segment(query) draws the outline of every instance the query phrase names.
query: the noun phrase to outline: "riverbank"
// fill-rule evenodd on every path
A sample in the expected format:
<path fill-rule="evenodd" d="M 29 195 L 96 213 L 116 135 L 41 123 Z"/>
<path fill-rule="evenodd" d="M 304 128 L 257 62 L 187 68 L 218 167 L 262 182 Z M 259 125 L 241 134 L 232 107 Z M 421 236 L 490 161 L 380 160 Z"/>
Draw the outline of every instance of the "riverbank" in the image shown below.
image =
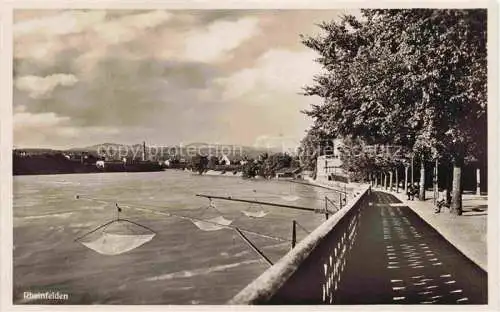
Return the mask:
<path fill-rule="evenodd" d="M 230 171 L 223 171 L 209 170 L 205 172 L 201 175 L 211 176 L 215 176 L 232 177 L 237 177 L 241 178 L 243 175 L 241 171 L 235 172 L 237 173 Z"/>
<path fill-rule="evenodd" d="M 208 170 L 202 173 L 201 176 L 213 176 L 230 177 L 234 177 L 243 178 L 243 172 L 239 171 L 228 171 L 212 170 Z M 278 178 L 278 177 L 267 178 L 260 176 L 256 176 L 248 179 L 269 180 L 291 181 L 296 180 L 304 180 L 302 179 L 296 179 L 292 177 L 282 177 Z M 187 170 L 187 171 L 195 175 L 201 175 L 196 171 L 192 171 L 188 169 Z"/>
<path fill-rule="evenodd" d="M 353 198 L 360 194 L 367 184 L 357 183 L 352 182 L 348 183 L 337 181 L 330 181 L 318 179 L 314 179 L 310 177 L 304 177 L 304 181 L 310 184 L 325 188 L 326 189 L 330 189 L 333 191 L 346 193 L 348 195 L 348 199 Z"/>
<path fill-rule="evenodd" d="M 69 159 L 62 155 L 32 155 L 34 156 L 16 157 L 13 158 L 12 171 L 14 176 L 21 175 L 44 175 L 67 174 L 101 173 L 108 172 L 148 172 L 163 171 L 165 168 L 159 162 L 149 161 L 130 161 L 126 162 L 118 161 L 100 161 L 95 159 L 91 160 L 85 159 Z"/>

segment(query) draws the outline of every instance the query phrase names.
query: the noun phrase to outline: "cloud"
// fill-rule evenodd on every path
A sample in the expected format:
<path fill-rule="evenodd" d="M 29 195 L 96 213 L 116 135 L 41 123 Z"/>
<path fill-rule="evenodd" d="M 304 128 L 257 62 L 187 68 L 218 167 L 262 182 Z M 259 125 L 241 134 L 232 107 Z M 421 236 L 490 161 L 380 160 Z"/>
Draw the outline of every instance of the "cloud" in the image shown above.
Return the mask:
<path fill-rule="evenodd" d="M 74 48 L 76 43 L 81 47 L 85 40 L 81 40 L 77 43 L 74 39 L 79 38 L 78 35 L 85 34 L 98 24 L 105 21 L 107 12 L 100 10 L 85 11 L 79 10 L 75 10 L 55 12 L 49 15 L 43 15 L 39 18 L 33 18 L 29 19 L 21 18 L 27 15 L 34 15 L 20 10 L 16 12 L 16 20 L 13 27 L 14 43 L 14 58 L 21 59 L 34 59 L 38 62 L 43 63 L 51 63 L 55 61 L 56 54 L 69 48 Z"/>
<path fill-rule="evenodd" d="M 187 34 L 185 41 L 185 57 L 191 60 L 202 62 L 212 62 L 220 60 L 226 53 L 236 48 L 242 43 L 258 33 L 259 29 L 259 19 L 252 17 L 248 17 L 233 21 L 216 21 L 210 24 L 205 28 L 201 30 L 194 30 Z"/>
<path fill-rule="evenodd" d="M 26 112 L 25 107 L 19 106 L 15 111 L 13 118 L 14 126 L 14 141 L 18 144 L 22 144 L 22 147 L 38 147 L 45 145 L 49 147 L 54 147 L 67 148 L 73 145 L 75 138 L 79 138 L 80 142 L 86 142 L 90 143 L 95 141 L 95 138 L 103 137 L 103 140 L 110 136 L 115 136 L 121 133 L 120 129 L 116 127 L 80 127 L 72 125 L 70 116 L 61 116 L 52 112 L 46 113 L 34 113 Z"/>
<path fill-rule="evenodd" d="M 126 15 L 122 17 L 114 19 L 108 22 L 95 25 L 93 29 L 104 42 L 108 44 L 114 44 L 129 41 L 134 39 L 146 30 L 159 26 L 170 19 L 171 15 L 165 11 L 152 11 L 146 13 Z"/>
<path fill-rule="evenodd" d="M 50 97 L 31 98 L 28 93 L 15 88 L 14 93 L 14 107 L 19 110 L 23 106 L 29 113 L 37 114 L 52 112 L 60 116 L 71 116 L 71 126 L 86 129 L 96 129 L 104 127 L 119 128 L 120 133 L 103 132 L 92 138 L 86 130 L 77 135 L 79 142 L 87 142 L 91 145 L 101 141 L 116 141 L 126 143 L 136 143 L 144 140 L 155 141 L 159 144 L 174 144 L 182 140 L 191 141 L 197 136 L 207 135 L 204 138 L 210 142 L 213 138 L 211 130 L 214 126 L 213 122 L 223 109 L 226 104 L 218 100 L 217 90 L 210 88 L 212 80 L 222 74 L 218 70 L 209 64 L 151 59 L 143 59 L 131 60 L 117 55 L 99 60 L 94 68 L 89 71 L 88 75 L 71 88 L 55 88 Z M 52 139 L 56 142 L 66 142 L 64 137 L 53 135 Z M 58 127 L 54 132 L 71 133 L 67 128 Z M 28 136 L 17 136 L 17 138 L 25 138 Z M 145 127 L 153 130 L 146 132 Z"/>
<path fill-rule="evenodd" d="M 233 131 L 227 134 L 234 141 L 239 139 L 256 144 L 261 144 L 261 142 L 255 142 L 256 138 L 268 138 L 283 137 L 285 141 L 279 143 L 289 146 L 298 141 L 303 135 L 303 131 L 310 125 L 310 120 L 299 111 L 307 108 L 315 99 L 301 95 L 302 87 L 310 83 L 314 75 L 320 70 L 320 66 L 312 61 L 318 56 L 314 52 L 306 50 L 298 51 L 291 51 L 283 49 L 269 50 L 254 62 L 254 66 L 240 70 L 226 77 L 217 79 L 214 83 L 221 91 L 221 98 L 228 105 L 224 117 L 221 117 L 221 122 L 227 124 L 226 128 L 245 129 L 241 131 Z"/>
<path fill-rule="evenodd" d="M 228 77 L 217 80 L 217 84 L 225 86 L 224 97 L 230 101 L 251 93 L 256 97 L 260 97 L 264 94 L 275 93 L 296 93 L 300 92 L 302 87 L 311 82 L 314 75 L 318 73 L 321 69 L 320 65 L 313 62 L 318 55 L 313 51 L 301 51 L 297 52 L 286 50 L 269 50 L 258 59 L 253 67 L 244 69 L 235 73 Z"/>
<path fill-rule="evenodd" d="M 36 128 L 54 127 L 69 121 L 70 119 L 69 117 L 65 117 L 59 116 L 52 112 L 36 114 L 31 113 L 22 111 L 14 114 L 14 123 L 15 127 Z"/>
<path fill-rule="evenodd" d="M 105 57 L 108 46 L 132 41 L 166 22 L 170 19 L 171 14 L 163 10 L 151 11 L 135 11 L 131 10 L 125 13 L 116 14 L 112 11 L 93 10 L 89 11 L 76 10 L 62 12 L 36 19 L 22 19 L 14 25 L 14 58 L 33 58 L 46 63 L 54 62 L 57 54 L 68 49 L 73 49 L 75 59 L 80 55 L 87 55 L 91 58 Z"/>
<path fill-rule="evenodd" d="M 259 135 L 255 140 L 253 146 L 259 148 L 281 148 L 283 152 L 285 152 L 296 147 L 300 142 L 297 137 L 291 136 L 281 136 L 263 135 Z"/>
<path fill-rule="evenodd" d="M 146 140 L 154 144 L 175 144 L 181 141 L 217 142 L 233 144 L 253 144 L 259 136 L 268 137 L 301 137 L 309 122 L 300 110 L 308 107 L 311 99 L 297 94 L 303 85 L 311 83 L 313 74 L 319 71 L 314 61 L 315 55 L 300 43 L 299 33 L 309 33 L 315 22 L 337 15 L 336 11 L 320 10 L 277 10 L 273 11 L 237 10 L 180 10 L 164 11 L 128 10 L 108 10 L 34 11 L 16 10 L 16 31 L 14 35 L 14 111 L 17 115 L 16 144 L 40 142 L 57 145 L 90 145 L 104 141 L 134 143 Z"/>
<path fill-rule="evenodd" d="M 106 15 L 106 11 L 85 11 L 76 10 L 72 11 L 66 11 L 59 14 L 42 17 L 23 21 L 16 23 L 13 27 L 14 36 L 18 37 L 30 35 L 49 37 L 81 32 L 105 20 Z"/>
<path fill-rule="evenodd" d="M 28 92 L 29 96 L 33 98 L 40 98 L 49 96 L 52 92 L 57 86 L 71 86 L 77 83 L 78 79 L 74 75 L 68 74 L 54 74 L 49 76 L 44 77 L 32 76 L 34 75 L 24 76 L 20 77 L 15 80 L 15 85 L 19 90 Z"/>

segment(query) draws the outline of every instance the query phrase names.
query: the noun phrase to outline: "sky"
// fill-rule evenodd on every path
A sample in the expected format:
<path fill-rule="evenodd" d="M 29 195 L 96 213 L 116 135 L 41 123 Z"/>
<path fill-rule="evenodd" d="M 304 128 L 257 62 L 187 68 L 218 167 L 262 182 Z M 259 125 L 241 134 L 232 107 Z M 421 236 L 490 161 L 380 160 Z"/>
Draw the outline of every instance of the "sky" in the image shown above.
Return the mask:
<path fill-rule="evenodd" d="M 320 65 L 313 60 L 319 56 L 300 42 L 299 34 L 314 35 L 320 33 L 316 23 L 335 19 L 346 11 L 339 10 L 93 10 L 15 10 L 14 15 L 14 91 L 14 146 L 56 148 L 82 147 L 106 142 L 132 144 L 146 141 L 148 145 L 168 146 L 195 142 L 259 146 L 295 145 L 301 140 L 312 121 L 300 111 L 320 102 L 318 98 L 306 97 L 300 94 L 303 86 L 312 83 L 313 76 L 321 71 Z"/>

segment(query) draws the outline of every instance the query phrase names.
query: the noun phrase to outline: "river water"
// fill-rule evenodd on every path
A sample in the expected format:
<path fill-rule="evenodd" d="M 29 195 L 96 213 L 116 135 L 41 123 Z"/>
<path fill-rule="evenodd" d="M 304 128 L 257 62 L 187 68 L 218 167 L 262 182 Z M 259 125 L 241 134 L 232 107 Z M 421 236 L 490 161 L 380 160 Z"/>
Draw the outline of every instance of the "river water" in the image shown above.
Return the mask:
<path fill-rule="evenodd" d="M 75 241 L 76 237 L 114 218 L 117 213 L 113 203 L 88 201 L 74 198 L 77 194 L 117 202 L 125 207 L 145 207 L 195 217 L 207 218 L 217 216 L 214 210 L 203 212 L 199 209 L 208 206 L 208 199 L 196 197 L 197 193 L 228 196 L 322 209 L 325 195 L 336 196 L 323 189 L 284 181 L 246 180 L 235 177 L 199 176 L 183 171 L 170 170 L 165 172 L 133 173 L 112 173 L 22 176 L 14 176 L 14 197 L 13 214 L 14 236 L 13 267 L 14 303 L 25 303 L 23 292 L 40 292 L 53 291 L 68 294 L 67 304 L 223 304 L 269 267 L 235 232 L 229 229 L 208 232 L 199 230 L 191 221 L 127 208 L 123 208 L 122 216 L 154 230 L 157 234 L 151 241 L 129 252 L 113 256 L 102 255 Z M 323 215 L 305 211 L 225 201 L 215 201 L 216 206 L 226 219 L 233 220 L 232 225 L 264 234 L 290 239 L 292 220 L 296 220 L 300 226 L 297 230 L 298 241 L 308 234 L 303 230 L 312 231 L 325 220 Z M 249 234 L 248 238 L 274 263 L 289 251 L 291 244 Z M 248 210 L 269 212 L 264 218 L 255 219 L 245 216 L 241 211 Z"/>

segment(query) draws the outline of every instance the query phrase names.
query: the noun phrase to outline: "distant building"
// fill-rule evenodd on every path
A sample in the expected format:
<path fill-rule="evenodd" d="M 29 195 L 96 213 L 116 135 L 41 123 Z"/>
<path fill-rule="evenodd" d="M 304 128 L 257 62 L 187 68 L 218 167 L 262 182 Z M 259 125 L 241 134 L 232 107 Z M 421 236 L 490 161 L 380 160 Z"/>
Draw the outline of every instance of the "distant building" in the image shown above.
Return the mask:
<path fill-rule="evenodd" d="M 228 157 L 226 156 L 228 155 L 223 155 L 220 157 L 219 164 L 223 165 L 227 165 L 227 166 L 231 165 L 231 163 Z"/>
<path fill-rule="evenodd" d="M 326 181 L 341 181 L 345 182 L 348 178 L 347 173 L 341 168 L 342 162 L 340 158 L 340 149 L 342 146 L 342 140 L 336 138 L 333 142 L 333 148 L 328 151 L 325 155 L 321 155 L 317 157 L 316 168 L 316 179 Z"/>

